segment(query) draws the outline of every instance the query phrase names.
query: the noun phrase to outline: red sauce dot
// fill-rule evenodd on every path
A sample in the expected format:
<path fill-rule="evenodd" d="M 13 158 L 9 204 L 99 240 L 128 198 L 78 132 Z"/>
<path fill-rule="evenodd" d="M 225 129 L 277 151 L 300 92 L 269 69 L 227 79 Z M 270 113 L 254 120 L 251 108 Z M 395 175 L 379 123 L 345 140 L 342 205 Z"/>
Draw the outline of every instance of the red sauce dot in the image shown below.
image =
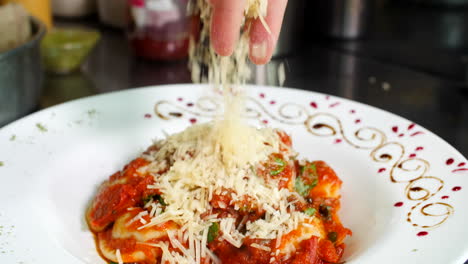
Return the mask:
<path fill-rule="evenodd" d="M 192 107 L 194 104 L 190 102 L 191 103 L 187 103 L 188 108 L 189 107 Z"/>
<path fill-rule="evenodd" d="M 452 158 L 450 158 L 446 160 L 446 165 L 450 165 L 454 163 L 454 159 Z"/>
<path fill-rule="evenodd" d="M 336 139 L 335 142 L 337 144 L 342 142 L 342 139 Z"/>
<path fill-rule="evenodd" d="M 446 195 L 445 195 L 440 198 L 442 199 L 448 199 L 450 197 Z"/>
<path fill-rule="evenodd" d="M 267 124 L 268 124 L 268 120 L 262 120 L 262 123 Z"/>
<path fill-rule="evenodd" d="M 402 133 L 397 136 L 399 137 L 403 137 L 405 135 Z"/>
<path fill-rule="evenodd" d="M 414 150 L 419 151 L 420 151 L 424 149 L 424 148 L 420 146 L 421 147 L 418 147 Z"/>
<path fill-rule="evenodd" d="M 355 122 L 357 124 L 361 122 L 361 120 L 360 119 L 356 119 Z"/>
<path fill-rule="evenodd" d="M 409 136 L 413 137 L 418 135 L 425 134 L 423 132 L 419 131 L 414 133 L 413 133 Z"/>
<path fill-rule="evenodd" d="M 331 99 L 329 98 L 331 97 L 327 95 L 325 98 L 327 100 Z"/>
<path fill-rule="evenodd" d="M 408 127 L 408 130 L 410 130 L 415 127 L 415 126 L 414 122 L 412 125 L 411 123 Z"/>
<path fill-rule="evenodd" d="M 381 173 L 386 171 L 386 168 L 380 168 L 378 171 L 378 173 Z"/>
<path fill-rule="evenodd" d="M 312 102 L 311 101 L 310 106 L 317 109 L 318 107 L 317 103 L 316 102 Z"/>
<path fill-rule="evenodd" d="M 463 187 L 457 186 L 456 186 L 452 188 L 452 191 L 460 191 L 462 188 Z"/>
<path fill-rule="evenodd" d="M 398 127 L 397 126 L 393 126 L 392 129 L 393 132 L 396 133 L 398 132 Z"/>
<path fill-rule="evenodd" d="M 271 101 L 270 102 L 271 105 L 273 105 L 277 103 L 273 100 Z"/>
<path fill-rule="evenodd" d="M 144 117 L 148 119 L 152 117 L 152 115 L 147 113 L 147 114 L 144 115 Z"/>
<path fill-rule="evenodd" d="M 350 110 L 351 115 L 352 114 L 356 113 L 356 111 L 354 110 Z"/>
<path fill-rule="evenodd" d="M 458 164 L 458 167 L 462 167 L 466 165 L 466 163 L 464 162 L 462 162 Z"/>
<path fill-rule="evenodd" d="M 176 98 L 178 99 L 176 100 L 180 102 L 184 100 L 183 99 L 182 97 L 178 97 L 180 98 Z"/>
<path fill-rule="evenodd" d="M 259 94 L 260 98 L 265 98 L 265 94 L 263 93 L 261 93 Z"/>
<path fill-rule="evenodd" d="M 394 204 L 395 207 L 399 207 L 403 206 L 404 203 L 402 202 L 398 202 Z"/>
<path fill-rule="evenodd" d="M 196 118 L 192 118 L 188 120 L 190 121 L 190 123 L 194 124 L 198 121 L 197 120 Z"/>
<path fill-rule="evenodd" d="M 428 235 L 428 232 L 426 231 L 422 231 L 418 233 L 417 232 L 417 236 L 424 236 Z"/>
<path fill-rule="evenodd" d="M 417 154 L 413 153 L 408 156 L 411 158 L 413 158 L 417 156 L 415 155 Z"/>

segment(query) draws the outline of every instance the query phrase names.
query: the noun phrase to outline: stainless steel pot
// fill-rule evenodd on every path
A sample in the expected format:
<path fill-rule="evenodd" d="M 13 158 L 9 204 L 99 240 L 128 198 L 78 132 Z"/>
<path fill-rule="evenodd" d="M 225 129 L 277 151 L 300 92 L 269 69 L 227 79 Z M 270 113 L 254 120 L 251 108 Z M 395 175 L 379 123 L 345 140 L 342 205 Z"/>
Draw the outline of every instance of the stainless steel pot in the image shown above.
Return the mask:
<path fill-rule="evenodd" d="M 32 28 L 32 35 L 29 41 L 13 49 L 0 54 L 0 127 L 10 122 L 31 112 L 37 107 L 41 91 L 43 79 L 43 72 L 40 55 L 40 42 L 46 31 L 45 26 L 43 23 L 34 18 L 31 18 Z"/>

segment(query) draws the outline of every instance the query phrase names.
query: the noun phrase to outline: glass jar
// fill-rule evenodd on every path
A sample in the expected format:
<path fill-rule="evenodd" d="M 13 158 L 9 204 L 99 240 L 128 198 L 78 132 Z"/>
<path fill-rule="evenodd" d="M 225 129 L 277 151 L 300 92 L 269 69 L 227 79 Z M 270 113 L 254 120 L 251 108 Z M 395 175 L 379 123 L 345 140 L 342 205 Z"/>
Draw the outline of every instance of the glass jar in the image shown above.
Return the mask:
<path fill-rule="evenodd" d="M 189 41 L 191 34 L 195 34 L 196 22 L 197 18 L 187 15 L 187 10 L 188 0 L 130 0 L 130 10 L 131 20 L 129 34 L 130 41 L 134 51 L 137 56 L 156 60 L 178 60 L 188 57 Z"/>

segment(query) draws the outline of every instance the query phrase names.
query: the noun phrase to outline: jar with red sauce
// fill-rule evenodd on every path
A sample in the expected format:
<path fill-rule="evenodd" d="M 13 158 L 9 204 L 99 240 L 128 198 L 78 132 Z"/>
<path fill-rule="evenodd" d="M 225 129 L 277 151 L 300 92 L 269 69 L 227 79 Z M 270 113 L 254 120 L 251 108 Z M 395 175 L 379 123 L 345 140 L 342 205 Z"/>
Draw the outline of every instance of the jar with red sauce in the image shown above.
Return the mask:
<path fill-rule="evenodd" d="M 130 14 L 131 20 L 129 34 L 131 45 L 136 55 L 139 57 L 156 60 L 166 60 L 166 61 L 183 59 L 187 57 L 189 48 L 190 36 L 197 34 L 198 19 L 187 14 L 187 7 L 189 0 L 129 0 L 130 6 Z"/>

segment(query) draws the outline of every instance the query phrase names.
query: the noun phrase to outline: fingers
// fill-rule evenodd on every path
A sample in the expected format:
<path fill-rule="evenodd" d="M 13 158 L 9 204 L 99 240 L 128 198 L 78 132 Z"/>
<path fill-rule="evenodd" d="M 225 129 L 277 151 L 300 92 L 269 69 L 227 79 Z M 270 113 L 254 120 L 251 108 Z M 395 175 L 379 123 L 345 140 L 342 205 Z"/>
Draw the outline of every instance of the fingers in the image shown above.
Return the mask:
<path fill-rule="evenodd" d="M 271 58 L 277 42 L 280 32 L 284 14 L 287 4 L 287 0 L 269 0 L 268 5 L 267 15 L 265 20 L 271 30 L 271 34 L 267 32 L 267 31 L 259 19 L 253 20 L 251 28 L 250 37 L 249 56 L 252 62 L 259 65 L 262 64 L 266 64 Z"/>
<path fill-rule="evenodd" d="M 211 42 L 214 49 L 220 56 L 227 56 L 231 55 L 239 37 L 239 31 L 242 23 L 246 1 L 247 0 L 212 0 L 210 1 L 213 6 L 213 15 L 211 23 Z"/>

